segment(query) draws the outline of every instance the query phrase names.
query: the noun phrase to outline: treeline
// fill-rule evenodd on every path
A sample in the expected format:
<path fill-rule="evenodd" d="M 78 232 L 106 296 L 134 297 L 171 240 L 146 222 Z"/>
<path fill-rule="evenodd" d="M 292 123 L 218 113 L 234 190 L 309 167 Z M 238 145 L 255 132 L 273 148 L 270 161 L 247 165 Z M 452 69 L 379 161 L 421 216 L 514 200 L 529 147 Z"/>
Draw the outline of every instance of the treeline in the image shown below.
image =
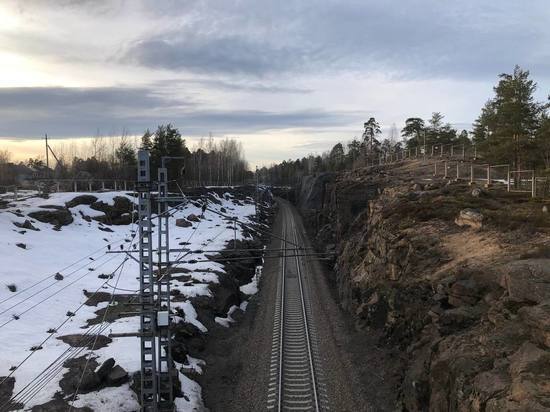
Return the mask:
<path fill-rule="evenodd" d="M 158 127 L 154 134 L 147 131 L 141 139 L 141 147 L 149 150 L 151 154 L 151 164 L 152 170 L 156 170 L 161 164 L 162 156 L 180 157 L 184 159 L 174 159 L 168 161 L 167 166 L 170 179 L 178 179 L 186 184 L 194 186 L 217 185 L 234 185 L 244 183 L 253 179 L 253 173 L 248 170 L 248 166 L 241 143 L 233 139 L 226 138 L 216 142 L 211 136 L 207 139 L 201 139 L 193 151 L 188 149 L 183 138 L 177 129 L 168 125 Z"/>
<path fill-rule="evenodd" d="M 183 186 L 226 185 L 233 185 L 252 180 L 254 174 L 248 170 L 248 165 L 240 142 L 228 138 L 216 140 L 212 137 L 200 140 L 196 147 L 189 148 L 178 129 L 169 124 L 160 126 L 152 133 L 148 129 L 141 138 L 131 137 L 125 134 L 118 137 L 96 137 L 85 143 L 80 143 L 74 140 L 69 143 L 59 143 L 53 146 L 49 154 L 49 168 L 46 167 L 46 157 L 34 158 L 16 164 L 10 162 L 11 154 L 7 151 L 0 151 L 0 185 L 15 184 L 21 177 L 64 179 L 101 180 L 135 180 L 137 171 L 137 150 L 141 147 L 150 150 L 152 179 L 156 179 L 156 170 L 160 166 L 163 155 L 181 158 L 168 161 L 169 179 Z"/>
<path fill-rule="evenodd" d="M 433 145 L 476 145 L 477 155 L 488 162 L 509 164 L 516 170 L 534 169 L 550 174 L 550 119 L 548 102 L 537 102 L 534 95 L 538 85 L 529 77 L 529 72 L 516 66 L 512 74 L 500 74 L 498 83 L 494 88 L 494 95 L 484 106 L 471 131 L 463 130 L 459 131 L 450 124 L 444 121 L 444 115 L 435 111 L 427 121 L 418 117 L 407 118 L 399 134 L 396 125 L 391 126 L 386 137 L 382 137 L 382 128 L 373 116 L 364 125 L 364 131 L 361 139 L 355 138 L 346 143 L 337 143 L 331 150 L 318 155 L 312 155 L 294 160 L 288 160 L 260 169 L 260 177 L 268 183 L 280 185 L 293 185 L 303 176 L 322 172 L 348 170 L 376 163 L 380 156 L 387 156 L 403 150 L 419 148 L 419 154 L 424 150 L 429 151 Z"/>

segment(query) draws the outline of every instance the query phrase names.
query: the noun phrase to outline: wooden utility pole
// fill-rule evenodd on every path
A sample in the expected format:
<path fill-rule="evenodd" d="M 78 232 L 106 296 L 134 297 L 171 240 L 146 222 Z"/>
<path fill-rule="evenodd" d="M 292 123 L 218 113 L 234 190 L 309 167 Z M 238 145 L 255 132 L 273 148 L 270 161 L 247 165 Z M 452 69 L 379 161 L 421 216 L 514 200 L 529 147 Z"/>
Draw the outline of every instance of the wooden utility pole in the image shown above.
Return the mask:
<path fill-rule="evenodd" d="M 46 133 L 45 136 L 45 140 L 46 158 L 46 165 L 48 171 L 49 169 L 49 152 L 48 137 Z"/>

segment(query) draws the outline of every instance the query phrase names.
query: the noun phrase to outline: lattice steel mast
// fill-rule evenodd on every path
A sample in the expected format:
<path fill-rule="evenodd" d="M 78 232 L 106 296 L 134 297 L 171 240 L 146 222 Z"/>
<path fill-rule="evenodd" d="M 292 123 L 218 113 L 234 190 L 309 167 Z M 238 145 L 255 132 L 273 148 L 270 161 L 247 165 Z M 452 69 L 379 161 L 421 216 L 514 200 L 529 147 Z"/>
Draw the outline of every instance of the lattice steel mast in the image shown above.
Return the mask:
<path fill-rule="evenodd" d="M 141 368 L 141 407 L 143 412 L 158 412 L 159 397 L 157 368 L 156 333 L 156 319 L 155 290 L 153 276 L 153 263 L 151 205 L 151 193 L 152 183 L 150 177 L 150 156 L 147 150 L 138 150 L 138 173 L 136 189 L 138 194 L 139 242 L 140 302 L 141 306 L 140 319 L 140 329 L 139 334 L 140 338 Z"/>

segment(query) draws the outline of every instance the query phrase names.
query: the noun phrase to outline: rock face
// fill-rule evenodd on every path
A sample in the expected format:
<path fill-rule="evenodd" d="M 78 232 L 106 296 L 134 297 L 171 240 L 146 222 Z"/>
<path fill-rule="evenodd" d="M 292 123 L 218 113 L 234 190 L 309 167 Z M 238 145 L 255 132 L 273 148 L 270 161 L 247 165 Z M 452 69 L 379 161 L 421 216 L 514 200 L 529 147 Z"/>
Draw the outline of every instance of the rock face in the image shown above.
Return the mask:
<path fill-rule="evenodd" d="M 545 253 L 524 253 L 537 248 L 515 240 L 525 235 L 518 224 L 517 235 L 506 232 L 516 206 L 506 210 L 507 199 L 496 201 L 494 191 L 491 196 L 473 195 L 467 183 L 443 184 L 437 181 L 424 185 L 412 183 L 409 176 L 366 175 L 360 170 L 339 175 L 321 184 L 312 177 L 304 180 L 299 201 L 316 245 L 323 249 L 332 243 L 337 255 L 332 270 L 341 306 L 351 314 L 357 327 L 381 334 L 379 346 L 398 351 L 403 362 L 396 409 L 410 411 L 550 411 L 550 260 Z M 530 214 L 540 214 L 540 205 L 525 202 Z M 484 230 L 459 230 L 458 225 Z"/>

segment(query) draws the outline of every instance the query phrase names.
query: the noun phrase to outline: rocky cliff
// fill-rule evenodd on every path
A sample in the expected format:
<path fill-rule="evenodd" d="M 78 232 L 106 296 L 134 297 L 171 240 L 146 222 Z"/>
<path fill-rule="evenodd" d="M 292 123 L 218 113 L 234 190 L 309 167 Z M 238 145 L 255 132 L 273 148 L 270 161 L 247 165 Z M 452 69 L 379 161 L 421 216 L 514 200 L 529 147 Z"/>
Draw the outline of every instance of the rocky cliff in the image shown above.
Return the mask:
<path fill-rule="evenodd" d="M 434 181 L 414 174 L 412 167 L 403 167 L 389 171 L 357 171 L 306 179 L 299 191 L 299 203 L 307 219 L 317 246 L 336 253 L 331 273 L 342 307 L 352 315 L 357 328 L 375 331 L 381 336 L 380 346 L 399 350 L 402 365 L 396 410 L 471 411 L 550 411 L 550 240 L 549 236 L 550 218 L 543 210 L 542 202 L 496 189 L 484 190 L 460 182 Z"/>

